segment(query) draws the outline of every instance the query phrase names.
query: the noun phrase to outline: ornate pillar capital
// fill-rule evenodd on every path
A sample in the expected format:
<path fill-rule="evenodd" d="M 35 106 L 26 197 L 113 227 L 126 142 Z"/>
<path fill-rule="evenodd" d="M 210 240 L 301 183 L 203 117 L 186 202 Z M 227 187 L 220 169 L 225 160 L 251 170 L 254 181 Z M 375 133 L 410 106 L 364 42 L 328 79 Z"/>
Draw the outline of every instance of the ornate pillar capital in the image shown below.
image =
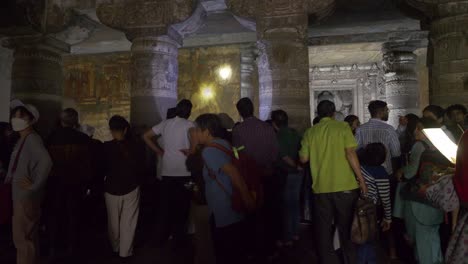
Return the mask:
<path fill-rule="evenodd" d="M 257 1 L 247 0 L 225 0 L 228 7 L 232 12 L 239 16 L 252 19 L 256 19 L 266 13 L 272 14 L 276 12 L 286 13 L 291 14 L 291 12 L 295 13 L 297 12 L 316 15 L 316 17 L 321 18 L 330 13 L 334 8 L 335 4 L 335 0 L 261 0 Z M 301 7 L 301 9 L 296 9 L 297 7 Z"/>
<path fill-rule="evenodd" d="M 186 19 L 191 15 L 194 6 L 192 0 L 139 0 L 135 1 L 127 0 L 122 0 L 118 1 L 108 1 L 97 6 L 97 15 L 101 22 L 108 26 L 125 32 L 129 41 L 141 37 L 153 36 L 154 37 L 168 34 L 168 27 L 172 24 L 180 22 Z"/>
<path fill-rule="evenodd" d="M 385 84 L 385 90 L 386 100 L 390 110 L 389 123 L 394 126 L 398 125 L 399 116 L 403 116 L 410 113 L 418 114 L 419 110 L 419 98 L 418 81 L 416 71 L 416 63 L 417 55 L 413 53 L 421 45 L 421 41 L 398 41 L 396 42 L 387 42 L 382 45 L 383 57 L 383 65 Z"/>

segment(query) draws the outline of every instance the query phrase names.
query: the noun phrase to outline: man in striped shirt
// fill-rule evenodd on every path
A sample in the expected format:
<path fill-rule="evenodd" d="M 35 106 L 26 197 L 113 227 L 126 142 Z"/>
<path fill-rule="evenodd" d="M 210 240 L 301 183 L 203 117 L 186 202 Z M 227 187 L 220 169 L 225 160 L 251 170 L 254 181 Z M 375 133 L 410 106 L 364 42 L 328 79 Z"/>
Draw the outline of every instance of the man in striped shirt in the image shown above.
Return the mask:
<path fill-rule="evenodd" d="M 392 126 L 385 122 L 388 121 L 389 113 L 389 109 L 386 102 L 376 100 L 371 102 L 368 108 L 372 118 L 368 122 L 357 128 L 356 134 L 355 136 L 358 144 L 358 148 L 360 149 L 371 143 L 381 143 L 386 147 L 387 153 L 386 159 L 383 165 L 389 175 L 393 174 L 392 158 L 399 158 L 401 154 L 400 149 L 400 144 L 397 132 Z"/>

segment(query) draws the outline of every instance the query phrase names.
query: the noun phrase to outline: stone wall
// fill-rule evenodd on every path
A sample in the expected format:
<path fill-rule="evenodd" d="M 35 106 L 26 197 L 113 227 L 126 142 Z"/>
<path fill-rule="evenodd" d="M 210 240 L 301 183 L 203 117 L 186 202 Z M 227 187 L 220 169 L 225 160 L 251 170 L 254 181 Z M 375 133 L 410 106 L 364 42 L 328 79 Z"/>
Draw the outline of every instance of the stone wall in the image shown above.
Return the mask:
<path fill-rule="evenodd" d="M 220 46 L 183 49 L 179 50 L 179 63 L 178 96 L 179 99 L 185 98 L 191 100 L 194 106 L 191 119 L 195 119 L 199 115 L 203 113 L 226 113 L 231 116 L 234 120 L 238 120 L 239 118 L 235 105 L 240 98 L 240 51 L 240 46 L 235 45 L 229 46 Z M 219 70 L 223 65 L 231 68 L 232 74 L 229 80 L 223 81 L 219 75 Z"/>
<path fill-rule="evenodd" d="M 90 125 L 96 128 L 95 138 L 102 140 L 110 140 L 111 138 L 108 128 L 108 121 L 112 115 L 121 115 L 128 119 L 130 114 L 130 78 L 129 74 L 130 60 L 130 53 L 112 53 L 107 54 L 68 56 L 64 57 L 64 73 L 65 77 L 64 94 L 65 98 L 64 107 L 76 107 L 80 113 L 80 123 Z"/>
<path fill-rule="evenodd" d="M 9 106 L 11 90 L 11 74 L 13 59 L 13 52 L 9 49 L 4 48 L 0 46 L 0 122 L 9 122 Z"/>
<path fill-rule="evenodd" d="M 130 52 L 119 53 L 84 55 L 72 55 L 64 57 L 65 93 L 64 107 L 74 107 L 80 111 L 80 123 L 90 125 L 96 128 L 95 138 L 102 140 L 110 140 L 111 136 L 108 130 L 108 121 L 111 116 L 117 114 L 129 119 L 130 115 Z M 179 58 L 178 99 L 186 98 L 192 100 L 194 106 L 191 120 L 203 113 L 217 113 L 224 112 L 228 114 L 235 120 L 239 119 L 235 104 L 240 98 L 240 45 L 201 48 L 179 49 Z M 228 81 L 221 80 L 219 76 L 219 66 L 229 66 L 233 73 Z"/>

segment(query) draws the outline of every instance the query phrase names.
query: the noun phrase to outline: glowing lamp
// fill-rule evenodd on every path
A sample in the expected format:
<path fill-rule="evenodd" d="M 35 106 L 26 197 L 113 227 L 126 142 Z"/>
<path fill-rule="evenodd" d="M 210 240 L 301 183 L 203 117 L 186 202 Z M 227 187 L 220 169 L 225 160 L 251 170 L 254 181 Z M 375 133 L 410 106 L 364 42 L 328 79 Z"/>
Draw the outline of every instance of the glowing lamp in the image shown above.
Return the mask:
<path fill-rule="evenodd" d="M 432 128 L 430 129 L 423 129 L 423 132 L 426 136 L 431 142 L 448 160 L 454 164 L 456 163 L 456 159 L 458 146 L 454 143 L 441 128 Z"/>
<path fill-rule="evenodd" d="M 230 66 L 226 65 L 219 68 L 219 75 L 222 80 L 226 80 L 230 79 L 232 74 L 232 70 Z"/>
<path fill-rule="evenodd" d="M 214 94 L 211 88 L 210 87 L 206 87 L 202 89 L 202 94 L 203 98 L 209 100 L 207 99 L 212 99 L 214 96 Z"/>

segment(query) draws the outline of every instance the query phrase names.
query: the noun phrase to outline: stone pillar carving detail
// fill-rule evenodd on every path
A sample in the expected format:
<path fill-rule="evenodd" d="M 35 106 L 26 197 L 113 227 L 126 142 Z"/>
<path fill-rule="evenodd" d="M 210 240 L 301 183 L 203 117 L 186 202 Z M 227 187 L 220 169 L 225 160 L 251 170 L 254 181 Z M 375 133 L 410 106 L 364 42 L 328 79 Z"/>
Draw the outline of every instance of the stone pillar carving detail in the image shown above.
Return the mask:
<path fill-rule="evenodd" d="M 421 0 L 406 0 L 408 4 L 422 11 L 430 20 L 430 43 L 428 51 L 428 63 L 430 78 L 430 103 L 440 105 L 445 107 L 451 104 L 456 103 L 468 104 L 468 46 L 466 43 L 466 36 L 468 21 L 468 2 L 459 0 L 435 0 L 431 1 Z"/>
<path fill-rule="evenodd" d="M 167 109 L 176 105 L 177 94 L 178 63 L 177 59 L 179 44 L 167 35 L 171 33 L 168 29 L 170 25 L 183 21 L 190 16 L 193 6 L 191 0 L 143 0 L 141 1 L 122 1 L 118 3 L 106 3 L 98 6 L 97 13 L 100 21 L 111 27 L 124 31 L 127 37 L 132 43 L 131 100 L 131 122 L 138 127 L 150 126 L 158 123 L 165 118 Z"/>
<path fill-rule="evenodd" d="M 158 37 L 138 38 L 133 40 L 131 62 L 131 115 L 132 123 L 138 125 L 147 125 L 156 124 L 165 118 L 167 109 L 175 106 L 177 102 L 178 57 L 178 44 L 166 36 Z"/>
<path fill-rule="evenodd" d="M 280 108 L 288 112 L 290 119 L 291 126 L 302 130 L 311 126 L 310 113 L 310 105 L 308 82 L 308 49 L 307 44 L 308 14 L 314 14 L 317 20 L 330 14 L 334 6 L 334 0 L 259 0 L 255 1 L 247 0 L 226 0 L 227 6 L 237 15 L 256 20 L 257 40 L 257 46 L 259 53 L 257 60 L 259 78 L 259 115 L 261 119 L 267 119 L 271 111 Z"/>
<path fill-rule="evenodd" d="M 301 130 L 310 126 L 310 104 L 308 82 L 308 48 L 306 42 L 308 20 L 307 15 L 307 1 L 260 1 L 262 6 L 257 17 L 257 44 L 259 51 L 258 67 L 259 71 L 259 106 L 260 118 L 267 119 L 271 111 L 277 109 L 282 109 L 288 112 L 291 126 Z"/>
<path fill-rule="evenodd" d="M 250 46 L 246 46 L 241 49 L 241 62 L 240 66 L 241 70 L 241 97 L 247 97 L 253 100 L 257 97 L 256 93 L 258 90 L 256 86 L 256 82 L 254 79 L 256 76 L 255 69 L 256 71 L 255 60 L 255 52 L 254 47 Z"/>
<path fill-rule="evenodd" d="M 63 50 L 45 43 L 42 39 L 11 39 L 3 44 L 14 50 L 14 60 L 12 68 L 12 75 L 11 98 L 21 99 L 26 103 L 31 103 L 37 107 L 41 115 L 37 128 L 40 133 L 45 136 L 56 126 L 56 119 L 59 115 L 62 109 L 63 89 L 63 71 L 62 56 Z"/>
<path fill-rule="evenodd" d="M 398 43 L 385 43 L 383 46 L 383 67 L 385 74 L 385 96 L 390 110 L 389 123 L 390 124 L 396 127 L 398 123 L 399 116 L 403 116 L 410 113 L 419 114 L 419 91 L 418 80 L 416 72 L 416 60 L 417 56 L 413 52 L 416 48 L 416 46 L 410 43 L 404 42 Z"/>

